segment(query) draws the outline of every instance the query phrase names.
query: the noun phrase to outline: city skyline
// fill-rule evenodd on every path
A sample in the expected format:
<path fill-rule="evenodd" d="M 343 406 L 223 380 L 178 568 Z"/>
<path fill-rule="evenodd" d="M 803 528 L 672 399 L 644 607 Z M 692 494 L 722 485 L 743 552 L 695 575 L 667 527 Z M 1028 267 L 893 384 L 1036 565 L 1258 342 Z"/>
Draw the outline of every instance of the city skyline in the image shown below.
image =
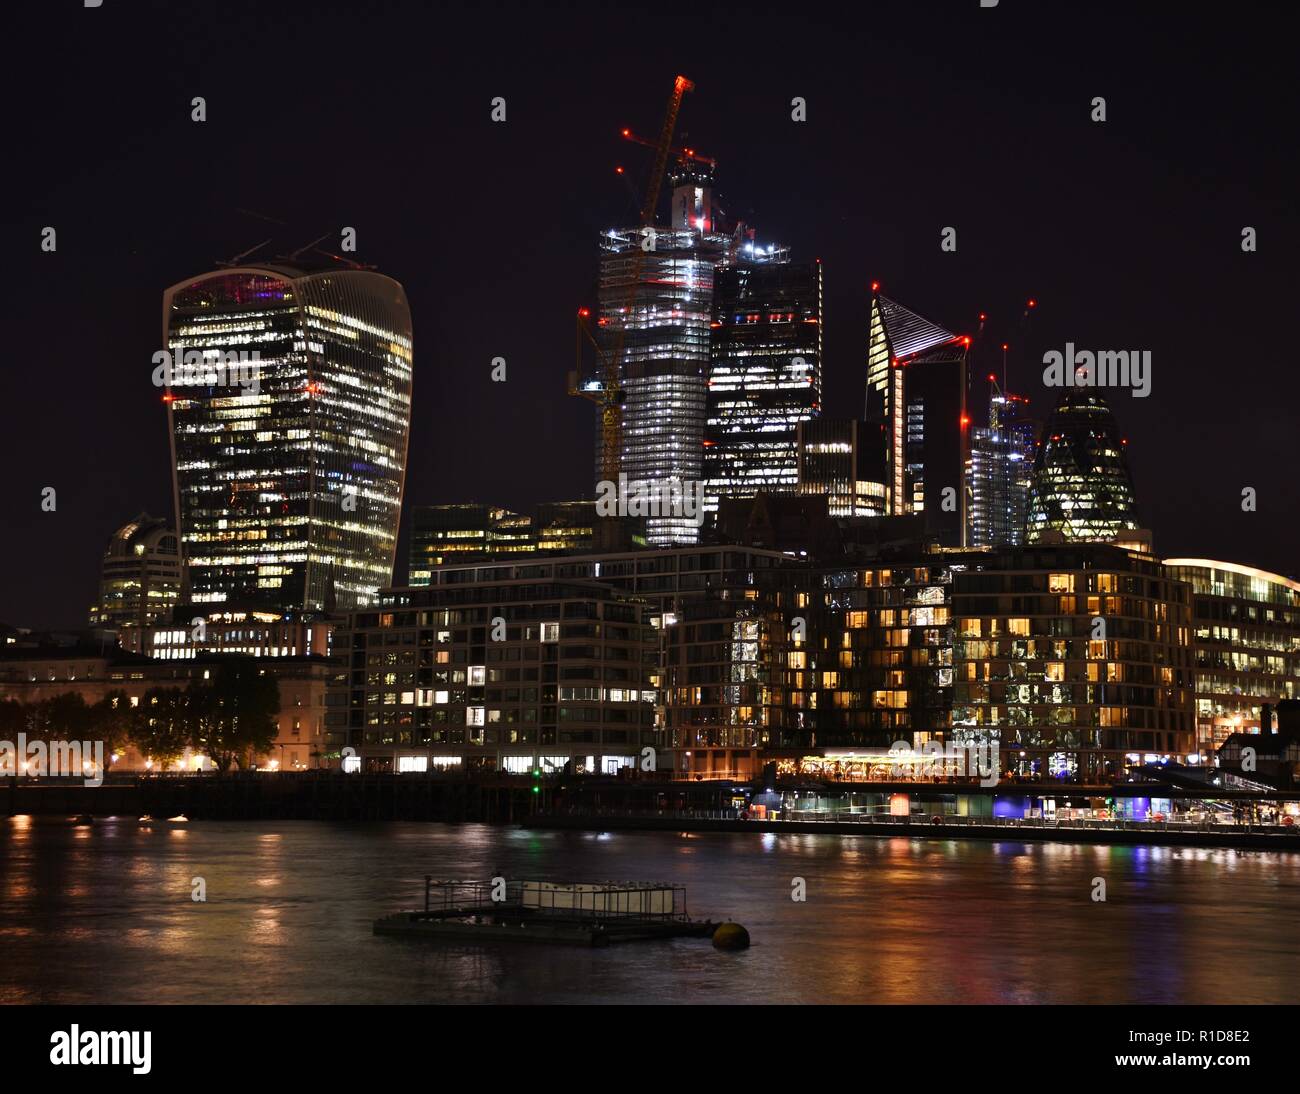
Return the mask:
<path fill-rule="evenodd" d="M 391 1005 L 710 1005 L 873 1005 L 887 1033 L 916 1026 L 898 1005 L 938 1006 L 992 1034 L 1013 1005 L 1028 1038 L 1060 1042 L 1053 1006 L 1090 1006 L 1076 1058 L 1092 1072 L 1247 1069 L 1285 1052 L 1278 1012 L 1300 984 L 1300 565 L 1294 444 L 1300 381 L 1284 350 L 1300 230 L 1292 37 L 1279 10 L 979 0 L 857 5 L 469 4 L 448 2 L 69 0 L 15 8 L 4 82 L 11 155 L 0 222 L 9 250 L 0 429 L 7 472 L 0 570 L 0 983 L 19 1063 L 173 1077 L 210 1055 L 261 1075 L 315 1073 L 290 1038 L 206 1051 L 178 1032 L 193 1004 L 224 1033 L 221 1007 L 339 1005 L 404 1048 Z"/>
<path fill-rule="evenodd" d="M 1197 157 L 1251 135 L 1248 76 L 1198 123 L 1168 119 L 1148 150 L 1134 145 L 1160 91 L 1155 71 L 1086 76 L 1086 27 L 1061 62 L 1050 96 L 1026 111 L 1012 106 L 1028 75 L 977 65 L 1002 113 L 981 105 L 980 138 L 961 135 L 974 122 L 954 92 L 975 78 L 956 70 L 911 83 L 908 101 L 935 133 L 962 141 L 968 181 L 949 190 L 927 181 L 909 198 L 905 168 L 866 173 L 879 195 L 847 193 L 841 176 L 859 158 L 848 140 L 836 140 L 829 160 L 819 130 L 892 93 L 889 79 L 867 86 L 793 65 L 790 95 L 805 91 L 810 121 L 757 124 L 740 103 L 739 76 L 726 62 L 696 60 L 698 86 L 684 101 L 679 130 L 719 161 L 719 198 L 826 272 L 825 415 L 854 416 L 865 370 L 870 284 L 958 331 L 976 334 L 985 312 L 990 341 L 1009 341 L 1008 385 L 1044 406 L 1041 354 L 1066 342 L 1153 348 L 1153 398 L 1109 400 L 1125 437 L 1143 519 L 1161 554 L 1229 558 L 1285 575 L 1296 572 L 1285 536 L 1296 490 L 1280 453 L 1292 381 L 1255 328 L 1232 320 L 1246 309 L 1281 308 L 1279 265 L 1294 223 L 1270 191 L 1290 150 L 1256 141 L 1252 158 L 1214 157 L 1207 174 Z M 667 60 L 651 48 L 614 81 L 608 101 L 573 107 L 573 76 L 548 67 L 484 70 L 446 111 L 448 142 L 487 159 L 471 216 L 448 218 L 445 202 L 411 203 L 415 192 L 398 187 L 391 211 L 354 195 L 378 184 L 362 175 L 290 203 L 259 185 L 205 190 L 205 216 L 177 233 L 142 215 L 104 219 L 102 201 L 130 207 L 145 197 L 106 176 L 143 168 L 144 149 L 97 146 L 74 93 L 55 112 L 84 137 L 82 168 L 98 181 L 96 202 L 72 204 L 52 149 L 43 201 L 27 204 L 22 231 L 60 227 L 58 251 L 28 257 L 32 288 L 90 279 L 83 327 L 112 368 L 90 368 L 84 340 L 41 320 L 18 330 L 18 353 L 74 378 L 88 397 L 72 403 L 37 396 L 26 371 L 8 375 L 5 418 L 18 499 L 4 557 L 9 570 L 33 570 L 41 579 L 4 590 L 0 619 L 22 625 L 76 626 L 96 593 L 95 559 L 112 532 L 138 511 L 170 512 L 165 417 L 148 382 L 149 357 L 159 348 L 156 295 L 165 286 L 271 237 L 287 251 L 361 220 L 355 256 L 408 288 L 417 340 L 410 467 L 403 506 L 477 500 L 527 509 L 539 502 L 587 496 L 595 431 L 590 406 L 563 398 L 575 307 L 597 303 L 593 237 L 634 215 L 614 166 L 641 178 L 649 153 L 619 139 L 621 125 L 653 132 L 669 72 L 690 70 L 691 51 Z M 168 96 L 149 87 L 153 116 L 193 156 L 223 151 L 230 171 L 254 156 L 292 180 L 302 172 L 271 124 L 209 90 L 207 122 L 193 123 L 182 78 L 173 75 L 174 117 L 157 113 Z M 1186 214 L 1179 237 L 1141 240 L 1141 218 L 1105 200 L 1103 164 L 1124 162 L 1130 188 L 1191 166 L 1217 183 L 1216 194 L 1174 194 Z M 1087 186 L 1055 172 L 1056 197 L 1044 202 L 1001 158 L 1021 129 L 1050 157 L 1087 141 L 1097 156 Z M 955 9 L 952 18 L 990 58 L 1009 55 L 1019 36 L 1044 32 L 1041 13 L 995 29 Z M 1207 397 L 1222 380 L 1224 347 L 1251 360 L 1262 397 L 1228 400 Z M 875 30 L 897 48 L 880 62 L 904 74 L 917 49 L 884 15 Z M 396 126 L 367 100 L 341 108 L 332 126 Z M 506 154 L 513 140 L 520 151 L 561 144 L 570 160 L 563 173 Z M 875 112 L 902 164 L 920 147 L 904 122 Z M 520 225 L 499 210 L 528 194 L 558 213 Z M 1222 270 L 1213 308 L 1188 309 L 1195 287 Z M 493 324 L 491 301 L 502 293 L 525 308 L 521 317 Z M 1110 116 L 1103 125 L 1088 119 L 1089 88 L 1109 93 Z M 458 264 L 440 263 L 440 231 L 459 241 Z M 544 250 L 561 266 L 540 288 L 534 272 Z M 1242 253 L 1239 231 L 1250 223 L 1261 233 L 1258 253 Z M 509 105 L 505 124 L 489 120 L 494 83 Z M 404 512 L 395 577 L 401 581 L 410 527 Z M 130 80 L 114 91 L 120 108 L 146 89 Z M 1258 511 L 1242 513 L 1239 496 L 1246 485 L 1258 492 Z M 40 490 L 58 489 L 57 513 L 40 511 Z M 940 231 L 957 227 L 957 252 L 940 251 Z M 86 81 L 98 63 L 88 38 L 71 44 L 87 54 Z M 1232 448 L 1226 460 L 1216 444 L 1187 444 L 1197 431 Z M 489 378 L 496 356 L 509 363 L 506 384 Z M 789 119 L 789 106 L 769 90 L 774 118 Z M 319 87 L 323 103 L 339 102 L 342 86 Z M 818 153 L 796 174 L 780 164 L 812 153 Z M 503 34 L 547 32 L 524 19 Z M 519 460 L 515 453 L 541 447 L 548 460 Z M 48 306 L 38 296 L 23 303 L 38 318 Z M 559 129 L 558 118 L 577 111 L 582 124 Z M 1142 291 L 1158 265 L 1160 292 Z M 14 458 L 44 444 L 44 459 Z M 1121 48 L 1138 50 L 1143 27 Z M 150 200 L 176 201 L 163 187 Z M 421 161 L 433 168 L 436 141 Z M 1026 330 L 1028 298 L 1038 303 Z"/>

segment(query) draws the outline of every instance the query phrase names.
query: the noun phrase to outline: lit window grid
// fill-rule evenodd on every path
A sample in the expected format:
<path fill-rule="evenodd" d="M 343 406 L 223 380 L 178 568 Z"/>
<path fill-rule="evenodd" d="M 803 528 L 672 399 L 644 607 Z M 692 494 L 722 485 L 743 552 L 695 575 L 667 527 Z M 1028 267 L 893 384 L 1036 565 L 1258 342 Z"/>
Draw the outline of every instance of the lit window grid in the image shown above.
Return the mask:
<path fill-rule="evenodd" d="M 193 281 L 169 291 L 167 343 L 192 347 L 197 330 L 237 335 L 255 330 L 254 345 L 225 342 L 224 350 L 259 349 L 261 393 L 242 397 L 181 388 L 169 405 L 175 445 L 176 489 L 189 576 L 196 602 L 270 598 L 292 607 L 323 608 L 327 580 L 332 573 L 339 607 L 363 603 L 391 579 L 410 407 L 410 319 L 398 289 L 396 304 L 387 278 L 355 272 L 307 277 L 290 282 L 255 271 L 232 271 Z M 242 311 L 207 313 L 203 282 L 243 275 L 248 285 L 277 286 L 283 294 L 279 311 L 258 310 L 255 323 L 247 323 Z M 356 490 L 355 515 L 341 506 L 345 486 Z M 348 315 L 348 308 L 374 311 L 373 316 Z"/>

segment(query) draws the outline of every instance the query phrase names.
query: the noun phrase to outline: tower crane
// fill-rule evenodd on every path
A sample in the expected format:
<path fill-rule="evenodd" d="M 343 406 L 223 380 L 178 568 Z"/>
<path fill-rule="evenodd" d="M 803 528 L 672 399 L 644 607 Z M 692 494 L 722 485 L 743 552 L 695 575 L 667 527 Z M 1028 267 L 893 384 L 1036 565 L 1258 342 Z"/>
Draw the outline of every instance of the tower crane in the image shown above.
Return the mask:
<path fill-rule="evenodd" d="M 579 309 L 577 317 L 577 362 L 569 377 L 569 393 L 587 398 L 596 403 L 601 413 L 601 473 L 604 480 L 618 481 L 621 462 L 623 407 L 626 395 L 621 382 L 621 364 L 627 328 L 634 315 L 644 259 L 645 249 L 639 245 L 633 247 L 630 279 L 624 308 L 608 349 L 603 349 L 588 327 L 589 309 Z M 640 228 L 653 228 L 660 194 L 669 156 L 674 152 L 672 140 L 683 97 L 686 92 L 694 89 L 694 82 L 679 74 L 675 79 L 659 139 L 654 145 L 655 154 L 640 213 Z M 600 380 L 598 384 L 581 384 L 583 338 L 595 347 L 600 365 Z M 623 133 L 631 140 L 630 130 Z"/>

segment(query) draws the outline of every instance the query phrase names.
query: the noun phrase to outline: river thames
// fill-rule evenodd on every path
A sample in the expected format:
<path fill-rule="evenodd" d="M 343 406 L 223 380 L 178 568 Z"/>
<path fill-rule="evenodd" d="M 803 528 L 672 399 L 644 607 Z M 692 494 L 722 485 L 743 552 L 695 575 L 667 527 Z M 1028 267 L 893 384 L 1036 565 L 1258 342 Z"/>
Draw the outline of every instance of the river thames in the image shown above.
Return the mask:
<path fill-rule="evenodd" d="M 1294 1003 L 1300 1000 L 1300 854 L 790 834 L 582 833 L 414 823 L 355 825 L 303 822 L 139 824 L 133 817 L 76 829 L 60 818 L 0 818 L 0 1002 L 11 1003 L 1069 1003 Z M 696 938 L 602 949 L 498 944 L 472 947 L 374 937 L 372 920 L 421 903 L 425 873 L 438 877 L 664 881 L 685 885 L 692 917 L 735 920 L 748 927 L 754 944 L 745 952 L 725 953 Z M 206 903 L 192 900 L 197 878 L 204 879 Z M 1106 902 L 1094 901 L 1097 877 L 1105 880 Z M 806 900 L 792 900 L 802 878 Z"/>

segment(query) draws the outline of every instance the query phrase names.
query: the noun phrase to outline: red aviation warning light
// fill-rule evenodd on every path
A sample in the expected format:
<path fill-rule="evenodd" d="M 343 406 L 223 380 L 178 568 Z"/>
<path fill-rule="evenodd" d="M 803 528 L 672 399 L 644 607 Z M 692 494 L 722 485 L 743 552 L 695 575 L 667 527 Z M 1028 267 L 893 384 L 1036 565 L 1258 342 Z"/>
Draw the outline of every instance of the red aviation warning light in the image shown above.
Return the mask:
<path fill-rule="evenodd" d="M 601 409 L 601 475 L 604 480 L 617 480 L 620 472 L 623 428 L 623 403 L 626 397 L 620 374 L 627 325 L 618 323 L 613 344 L 607 349 L 596 344 L 602 381 L 598 389 L 579 387 L 575 379 L 583 373 L 582 352 L 584 341 L 583 324 L 578 323 L 576 366 L 570 373 L 570 394 L 591 398 Z M 653 167 L 642 195 L 638 226 L 646 227 L 654 224 L 668 158 L 673 153 L 672 140 L 684 94 L 694 88 L 693 82 L 679 74 L 675 78 L 658 140 L 651 145 L 655 150 Z M 643 250 L 633 247 L 627 304 L 616 313 L 626 317 L 635 306 L 641 281 Z M 625 139 L 643 144 L 628 127 L 621 132 Z M 690 158 L 705 162 L 712 162 L 691 153 Z"/>
<path fill-rule="evenodd" d="M 877 281 L 871 281 L 871 290 L 873 293 L 878 292 L 881 284 Z"/>

